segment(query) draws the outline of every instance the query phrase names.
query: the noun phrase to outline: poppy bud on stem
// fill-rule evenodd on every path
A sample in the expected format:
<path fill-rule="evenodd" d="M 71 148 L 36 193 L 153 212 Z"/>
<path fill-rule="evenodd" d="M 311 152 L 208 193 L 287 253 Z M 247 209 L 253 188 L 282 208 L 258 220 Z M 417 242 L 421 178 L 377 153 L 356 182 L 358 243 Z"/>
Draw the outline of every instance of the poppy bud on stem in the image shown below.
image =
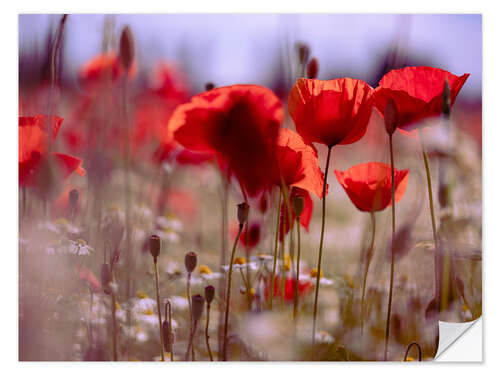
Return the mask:
<path fill-rule="evenodd" d="M 205 85 L 205 90 L 208 91 L 209 91 L 215 88 L 215 84 L 212 82 L 207 82 Z"/>
<path fill-rule="evenodd" d="M 174 334 L 172 328 L 172 316 L 171 305 L 170 300 L 167 300 L 165 304 L 165 319 L 163 323 L 163 334 L 164 350 L 170 353 L 170 359 L 173 363 L 174 359 L 173 357 L 174 343 Z"/>
<path fill-rule="evenodd" d="M 191 296 L 191 290 L 190 286 L 191 282 L 191 277 L 192 273 L 195 269 L 197 264 L 197 257 L 196 253 L 191 251 L 185 255 L 185 267 L 188 273 L 187 278 L 187 296 L 189 304 L 190 326 L 192 331 L 193 325 L 193 314 Z M 194 360 L 194 351 L 193 349 L 192 354 Z"/>
<path fill-rule="evenodd" d="M 134 42 L 132 33 L 128 25 L 122 31 L 120 39 L 119 58 L 124 67 L 127 72 L 130 70 L 134 57 Z"/>
<path fill-rule="evenodd" d="M 307 78 L 312 79 L 316 79 L 318 75 L 319 69 L 319 63 L 317 58 L 315 57 L 309 61 L 309 62 L 307 66 Z"/>
<path fill-rule="evenodd" d="M 162 330 L 162 323 L 160 303 L 159 290 L 159 286 L 158 257 L 160 253 L 161 247 L 161 241 L 158 235 L 151 235 L 149 238 L 150 251 L 153 257 L 155 270 L 155 284 L 157 304 L 158 316 L 159 328 L 161 351 L 161 360 L 164 361 L 164 336 Z"/>
<path fill-rule="evenodd" d="M 224 330 L 223 339 L 223 351 L 222 355 L 224 361 L 227 361 L 227 337 L 229 314 L 229 309 L 231 286 L 232 272 L 233 268 L 234 258 L 237 247 L 243 228 L 244 224 L 248 217 L 249 208 L 248 204 L 244 203 L 240 203 L 238 206 L 238 214 L 237 214 L 239 222 L 240 223 L 238 233 L 235 239 L 232 250 L 231 255 L 229 266 L 227 288 L 226 300 L 225 311 Z"/>
<path fill-rule="evenodd" d="M 398 121 L 398 111 L 395 103 L 393 99 L 389 98 L 387 101 L 384 112 L 384 121 L 386 130 L 389 135 L 392 135 L 395 131 L 397 127 Z"/>
<path fill-rule="evenodd" d="M 213 361 L 213 358 L 209 342 L 209 333 L 208 335 L 209 326 L 210 312 L 211 302 L 213 301 L 215 294 L 215 290 L 214 286 L 210 285 L 209 285 L 205 287 L 205 299 L 207 303 L 206 323 L 205 332 L 205 338 L 207 349 L 210 359 L 210 361 Z"/>
<path fill-rule="evenodd" d="M 191 298 L 192 312 L 192 317 L 193 323 L 190 334 L 188 345 L 185 356 L 185 360 L 188 361 L 190 350 L 193 356 L 192 358 L 194 362 L 194 352 L 193 341 L 194 337 L 197 327 L 198 322 L 202 315 L 205 301 L 204 297 L 198 294 Z"/>
<path fill-rule="evenodd" d="M 79 191 L 76 189 L 72 189 L 69 193 L 69 202 L 70 214 L 71 222 L 72 220 L 73 222 L 76 211 L 79 198 Z"/>

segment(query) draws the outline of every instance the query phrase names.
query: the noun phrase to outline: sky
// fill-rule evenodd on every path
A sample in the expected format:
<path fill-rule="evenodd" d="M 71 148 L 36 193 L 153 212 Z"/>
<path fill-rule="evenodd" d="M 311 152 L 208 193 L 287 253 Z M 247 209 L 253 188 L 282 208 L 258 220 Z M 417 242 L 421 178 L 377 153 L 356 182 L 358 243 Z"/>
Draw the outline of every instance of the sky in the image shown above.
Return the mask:
<path fill-rule="evenodd" d="M 159 61 L 165 59 L 184 66 L 190 75 L 190 80 L 200 85 L 208 80 L 220 85 L 243 83 L 265 84 L 276 68 L 277 57 L 296 41 L 304 41 L 310 45 L 312 55 L 320 59 L 320 79 L 329 79 L 328 73 L 335 71 L 366 80 L 373 72 L 388 46 L 395 41 L 415 55 L 432 62 L 433 66 L 445 69 L 457 75 L 468 73 L 472 74 L 463 90 L 463 96 L 480 96 L 482 88 L 482 15 L 386 14 L 171 14 L 137 15 L 112 15 L 117 30 L 128 24 L 135 35 L 140 66 L 147 69 Z M 67 23 L 64 56 L 65 68 L 74 72 L 89 59 L 100 52 L 105 15 L 91 14 L 87 15 L 69 15 Z M 56 23 L 60 15 L 19 15 L 19 45 L 22 50 L 32 48 L 38 43 L 42 43 L 47 27 Z"/>

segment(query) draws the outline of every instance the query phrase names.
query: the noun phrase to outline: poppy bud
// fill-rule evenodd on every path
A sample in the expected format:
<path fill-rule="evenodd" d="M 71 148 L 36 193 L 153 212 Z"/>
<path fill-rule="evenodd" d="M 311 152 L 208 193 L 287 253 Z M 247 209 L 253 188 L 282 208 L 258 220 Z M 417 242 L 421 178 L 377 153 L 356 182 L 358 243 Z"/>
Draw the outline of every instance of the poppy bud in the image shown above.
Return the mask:
<path fill-rule="evenodd" d="M 171 349 L 173 344 L 174 338 L 174 333 L 170 331 L 170 327 L 167 320 L 164 320 L 162 324 L 163 331 L 164 345 L 164 349 L 166 352 L 171 353 Z"/>
<path fill-rule="evenodd" d="M 310 79 L 316 79 L 318 75 L 319 69 L 319 64 L 318 59 L 314 57 L 309 62 L 307 66 L 307 77 Z"/>
<path fill-rule="evenodd" d="M 212 82 L 207 82 L 205 85 L 206 92 L 207 91 L 209 91 L 215 88 L 215 84 Z"/>
<path fill-rule="evenodd" d="M 186 269 L 189 274 L 193 272 L 196 267 L 197 263 L 197 257 L 196 253 L 192 252 L 188 252 L 185 256 L 185 265 Z"/>
<path fill-rule="evenodd" d="M 149 246 L 150 252 L 154 259 L 155 259 L 159 256 L 161 247 L 161 240 L 159 237 L 159 236 L 152 234 L 149 238 Z"/>
<path fill-rule="evenodd" d="M 303 211 L 304 207 L 304 198 L 300 196 L 294 196 L 292 200 L 293 208 L 295 213 L 297 217 L 301 217 L 300 216 Z"/>
<path fill-rule="evenodd" d="M 109 264 L 105 263 L 104 262 L 101 268 L 101 284 L 105 293 L 106 294 L 110 294 L 110 290 L 109 285 L 111 281 L 111 270 Z"/>
<path fill-rule="evenodd" d="M 75 210 L 78 202 L 79 196 L 79 191 L 76 189 L 72 189 L 69 193 L 69 203 L 70 209 L 71 211 Z"/>
<path fill-rule="evenodd" d="M 248 204 L 244 202 L 239 204 L 238 205 L 238 211 L 237 213 L 238 219 L 240 226 L 242 226 L 246 223 L 248 219 L 249 209 L 250 208 Z"/>
<path fill-rule="evenodd" d="M 130 70 L 134 56 L 134 44 L 132 32 L 127 25 L 122 31 L 120 39 L 119 58 L 127 72 Z"/>
<path fill-rule="evenodd" d="M 297 42 L 296 45 L 299 61 L 302 65 L 305 65 L 309 59 L 310 51 L 309 46 L 304 43 L 300 42 Z"/>
<path fill-rule="evenodd" d="M 205 300 L 203 296 L 202 296 L 198 294 L 194 296 L 193 295 L 191 300 L 192 302 L 192 316 L 194 321 L 198 321 L 200 319 L 203 312 Z"/>
<path fill-rule="evenodd" d="M 215 293 L 215 289 L 214 286 L 210 285 L 209 285 L 205 287 L 205 298 L 208 305 L 210 305 L 214 298 Z"/>
<path fill-rule="evenodd" d="M 386 104 L 384 112 L 384 121 L 387 133 L 391 136 L 395 131 L 397 127 L 398 121 L 398 111 L 395 103 L 393 99 L 389 98 L 386 103 Z"/>
<path fill-rule="evenodd" d="M 447 80 L 445 80 L 443 92 L 443 102 L 442 111 L 445 116 L 445 117 L 449 117 L 450 113 L 451 106 L 450 91 L 449 85 Z"/>

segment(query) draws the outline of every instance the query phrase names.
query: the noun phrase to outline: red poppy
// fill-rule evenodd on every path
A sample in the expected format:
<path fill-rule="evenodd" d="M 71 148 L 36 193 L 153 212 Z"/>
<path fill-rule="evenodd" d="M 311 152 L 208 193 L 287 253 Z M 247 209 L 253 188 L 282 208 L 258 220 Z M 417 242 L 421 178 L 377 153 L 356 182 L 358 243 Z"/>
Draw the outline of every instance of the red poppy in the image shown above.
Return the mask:
<path fill-rule="evenodd" d="M 423 66 L 421 67 L 408 67 L 397 70 L 393 70 L 382 77 L 374 93 L 374 105 L 379 112 L 383 116 L 388 98 L 393 100 L 397 110 L 397 126 L 404 129 L 409 127 L 419 121 L 431 117 L 441 115 L 443 108 L 443 92 L 445 83 L 447 80 L 450 90 L 450 103 L 453 104 L 460 90 L 469 76 L 469 74 L 465 74 L 459 77 L 452 74 L 444 70 L 430 67 Z"/>
<path fill-rule="evenodd" d="M 286 276 L 285 280 L 284 291 L 284 298 L 286 302 L 293 302 L 294 300 L 296 285 L 296 281 L 295 277 Z M 298 297 L 299 295 L 299 299 L 308 293 L 313 290 L 313 283 L 307 281 L 299 280 Z M 274 293 L 274 297 L 281 296 L 281 280 L 280 276 L 275 278 Z M 269 290 L 267 290 L 266 292 L 267 296 L 269 294 Z M 270 287 L 267 288 L 271 289 Z"/>
<path fill-rule="evenodd" d="M 115 81 L 123 76 L 125 70 L 118 56 L 113 52 L 102 54 L 93 58 L 84 65 L 79 72 L 79 81 L 85 86 L 89 88 L 94 87 L 95 84 L 105 83 L 107 80 L 111 81 Z M 129 77 L 132 77 L 135 73 L 137 68 L 135 62 L 129 72 Z"/>
<path fill-rule="evenodd" d="M 56 116 L 49 117 L 44 115 L 38 115 L 30 117 L 19 117 L 19 186 L 41 187 L 67 178 L 75 171 L 81 175 L 85 175 L 85 171 L 82 167 L 82 160 L 73 156 L 54 152 L 49 153 L 49 143 L 53 142 L 57 135 L 63 119 Z"/>
<path fill-rule="evenodd" d="M 336 177 L 344 189 L 355 206 L 360 210 L 365 212 L 380 211 L 391 205 L 391 191 L 392 187 L 391 166 L 385 163 L 373 162 L 359 164 L 350 168 L 345 172 L 335 170 Z M 405 192 L 408 181 L 409 170 L 403 170 L 399 171 L 395 169 L 395 198 L 397 203 L 402 198 Z"/>
<path fill-rule="evenodd" d="M 91 288 L 94 293 L 99 293 L 102 289 L 101 283 L 91 270 L 86 267 L 83 264 L 82 266 L 77 268 L 78 275 L 81 281 L 82 281 L 86 282 L 89 287 L 90 288 Z"/>
<path fill-rule="evenodd" d="M 253 223 L 248 226 L 248 243 L 247 240 L 247 230 L 245 229 L 241 235 L 239 240 L 241 246 L 247 247 L 250 249 L 254 248 L 259 243 L 261 235 L 261 224 L 256 222 Z M 238 233 L 235 233 L 235 237 L 236 235 Z"/>
<path fill-rule="evenodd" d="M 321 199 L 322 197 L 323 181 L 324 175 L 319 167 L 317 151 L 312 144 L 306 144 L 301 136 L 292 130 L 283 127 L 280 131 L 277 141 L 276 153 L 277 157 L 277 163 L 279 170 L 279 177 L 276 178 L 275 184 L 281 187 L 281 177 L 284 183 L 287 187 L 296 187 L 304 189 L 315 194 Z"/>
<path fill-rule="evenodd" d="M 290 192 L 289 198 L 290 204 L 290 208 L 292 215 L 292 223 L 295 223 L 296 215 L 293 209 L 293 201 L 294 197 L 299 196 L 304 199 L 304 208 L 302 212 L 299 220 L 302 225 L 307 231 L 312 217 L 313 207 L 313 202 L 310 195 L 308 191 L 297 187 L 293 187 Z M 280 231 L 279 235 L 280 241 L 283 241 L 284 236 L 289 232 L 290 228 L 290 223 L 286 203 L 287 202 L 283 202 L 281 207 L 280 216 Z"/>
<path fill-rule="evenodd" d="M 321 80 L 300 78 L 293 87 L 288 102 L 289 111 L 295 123 L 297 131 L 307 142 L 316 142 L 331 146 L 339 144 L 349 144 L 358 141 L 365 134 L 372 110 L 373 99 L 372 95 L 373 89 L 363 81 L 350 78 L 343 78 L 326 81 Z"/>
<path fill-rule="evenodd" d="M 283 112 L 281 102 L 272 91 L 264 87 L 255 85 L 234 85 L 214 89 L 195 96 L 189 102 L 178 107 L 170 120 L 168 127 L 173 133 L 176 140 L 185 147 L 193 151 L 214 152 L 222 164 L 227 164 L 229 173 L 233 173 L 249 195 L 254 196 L 263 190 L 268 188 L 273 174 L 274 165 L 268 161 L 273 160 L 275 147 L 280 125 L 283 120 Z"/>

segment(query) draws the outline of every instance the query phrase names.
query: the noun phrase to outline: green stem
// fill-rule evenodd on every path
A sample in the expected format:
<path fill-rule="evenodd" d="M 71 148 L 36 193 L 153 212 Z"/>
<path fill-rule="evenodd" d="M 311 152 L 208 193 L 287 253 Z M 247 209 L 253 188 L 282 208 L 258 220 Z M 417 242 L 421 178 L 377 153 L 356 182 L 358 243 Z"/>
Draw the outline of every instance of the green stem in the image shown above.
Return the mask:
<path fill-rule="evenodd" d="M 328 172 L 330 162 L 331 152 L 332 146 L 328 146 L 328 151 L 324 177 L 323 189 L 322 202 L 322 223 L 320 241 L 318 261 L 317 268 L 317 276 L 315 288 L 315 294 L 313 316 L 312 344 L 314 347 L 315 341 L 316 325 L 317 313 L 317 309 L 319 290 L 320 283 L 321 265 L 323 245 L 324 233 L 325 227 L 326 205 L 326 192 Z"/>
<path fill-rule="evenodd" d="M 229 267 L 228 276 L 227 290 L 225 312 L 224 330 L 223 341 L 223 360 L 227 362 L 227 337 L 229 314 L 229 307 L 231 287 L 232 272 L 233 268 L 234 258 L 237 247 L 237 245 L 243 229 L 243 225 L 241 223 L 239 226 L 239 230 L 234 243 L 232 249 Z"/>
<path fill-rule="evenodd" d="M 439 268 L 439 263 L 440 250 L 438 244 L 437 230 L 434 211 L 434 206 L 430 168 L 428 159 L 421 131 L 419 129 L 419 135 L 421 147 L 426 173 L 429 202 L 430 209 L 434 243 L 435 249 L 435 296 L 436 302 L 439 302 L 440 291 L 439 288 L 440 284 L 438 268 Z M 443 304 L 443 299 L 441 297 L 441 308 Z M 441 291 L 444 292 L 444 289 Z"/>
<path fill-rule="evenodd" d="M 270 310 L 272 310 L 273 304 L 275 285 L 275 279 L 277 259 L 277 254 L 279 238 L 279 229 L 280 215 L 282 195 L 281 189 L 279 193 L 278 206 L 276 222 L 276 227 L 275 240 L 274 251 L 273 268 L 271 282 L 270 305 Z"/>
<path fill-rule="evenodd" d="M 155 285 L 156 291 L 157 307 L 158 313 L 159 329 L 161 348 L 161 360 L 164 361 L 164 346 L 162 330 L 161 308 L 160 305 L 159 289 L 159 285 L 158 266 L 157 259 L 155 256 L 154 260 L 155 272 Z"/>
<path fill-rule="evenodd" d="M 210 310 L 210 304 L 207 304 L 207 314 L 206 319 L 205 336 L 206 344 L 208 352 L 210 359 L 210 361 L 213 361 L 213 358 L 209 342 L 209 336 L 208 332 L 209 328 Z"/>
<path fill-rule="evenodd" d="M 388 360 L 387 359 L 390 328 L 390 321 L 392 304 L 393 290 L 394 268 L 394 256 L 393 245 L 395 237 L 396 226 L 395 207 L 395 176 L 394 157 L 393 146 L 392 133 L 389 136 L 390 151 L 391 167 L 391 198 L 392 220 L 392 230 L 391 253 L 390 283 L 389 290 L 389 297 L 387 314 L 386 321 L 385 342 L 384 357 L 384 361 Z"/>
<path fill-rule="evenodd" d="M 371 214 L 372 230 L 372 234 L 370 246 L 366 256 L 366 266 L 365 271 L 363 277 L 362 296 L 361 305 L 361 334 L 363 333 L 364 323 L 364 307 L 366 287 L 366 283 L 372 256 L 374 244 L 376 226 L 375 215 L 373 211 L 369 214 Z"/>
<path fill-rule="evenodd" d="M 301 254 L 300 239 L 300 216 L 296 216 L 297 236 L 297 249 L 296 270 L 296 284 L 294 297 L 294 301 L 293 318 L 295 319 L 297 318 L 298 306 L 299 283 L 300 267 L 300 258 Z"/>

